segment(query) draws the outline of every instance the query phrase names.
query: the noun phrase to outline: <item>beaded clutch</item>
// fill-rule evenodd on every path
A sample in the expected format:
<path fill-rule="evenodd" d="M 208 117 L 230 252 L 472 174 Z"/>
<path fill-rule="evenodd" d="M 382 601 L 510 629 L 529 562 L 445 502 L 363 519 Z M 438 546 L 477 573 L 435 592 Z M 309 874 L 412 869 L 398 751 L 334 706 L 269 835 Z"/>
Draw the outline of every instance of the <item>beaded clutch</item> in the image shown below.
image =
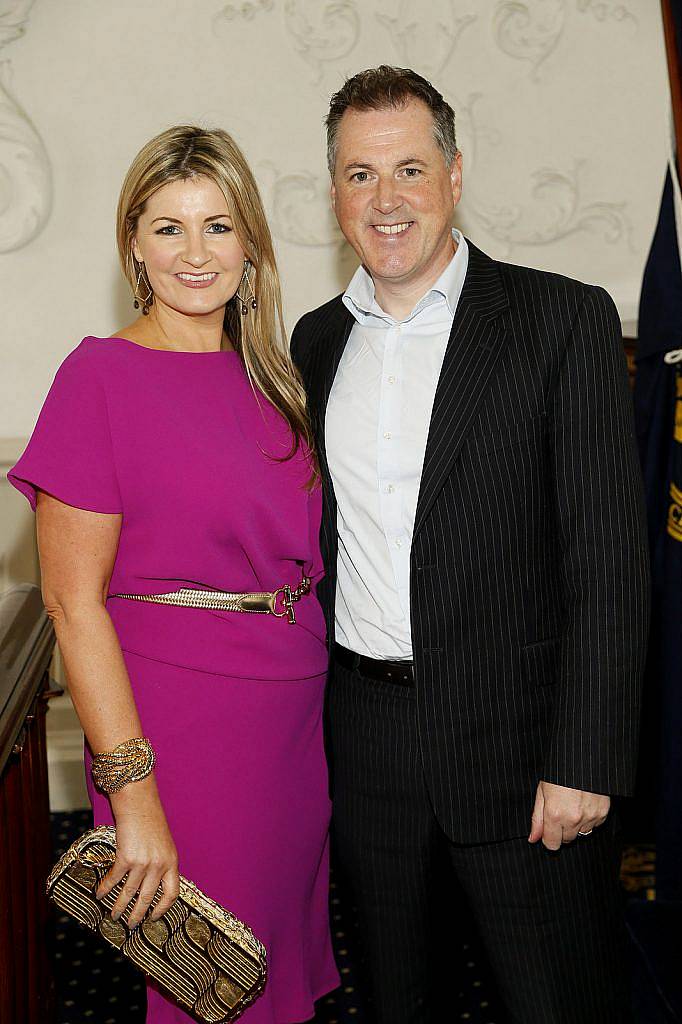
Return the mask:
<path fill-rule="evenodd" d="M 100 935 L 136 966 L 151 977 L 184 1008 L 200 1021 L 221 1024 L 234 1021 L 262 992 L 266 979 L 266 951 L 247 926 L 181 875 L 179 897 L 156 922 L 149 918 L 159 897 L 158 893 L 138 927 L 132 930 L 127 927 L 127 919 L 133 904 L 133 900 L 115 922 L 110 914 L 123 883 L 119 882 L 101 901 L 95 897 L 99 883 L 114 862 L 116 851 L 116 832 L 112 826 L 100 826 L 85 833 L 70 846 L 51 871 L 47 881 L 47 894 L 61 909 Z"/>

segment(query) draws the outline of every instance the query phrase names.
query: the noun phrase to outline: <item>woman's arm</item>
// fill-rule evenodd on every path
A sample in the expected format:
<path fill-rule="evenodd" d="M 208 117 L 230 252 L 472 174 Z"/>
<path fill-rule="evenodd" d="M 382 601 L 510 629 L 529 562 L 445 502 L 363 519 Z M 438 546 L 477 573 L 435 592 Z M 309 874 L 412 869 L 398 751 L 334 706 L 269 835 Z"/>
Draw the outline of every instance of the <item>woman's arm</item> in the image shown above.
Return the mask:
<path fill-rule="evenodd" d="M 75 508 L 39 491 L 37 506 L 37 526 L 44 604 L 53 624 L 68 677 L 70 695 L 91 749 L 96 753 L 113 750 L 120 742 L 143 733 L 118 639 L 105 605 L 120 534 L 121 515 L 95 513 Z M 140 922 L 160 883 L 164 894 L 153 915 L 156 920 L 178 895 L 177 854 L 152 774 L 140 781 L 131 783 L 109 796 L 117 827 L 117 857 L 98 889 L 100 898 L 127 874 L 127 880 L 112 910 L 117 917 L 139 889 L 140 894 L 128 920 L 131 927 Z"/>

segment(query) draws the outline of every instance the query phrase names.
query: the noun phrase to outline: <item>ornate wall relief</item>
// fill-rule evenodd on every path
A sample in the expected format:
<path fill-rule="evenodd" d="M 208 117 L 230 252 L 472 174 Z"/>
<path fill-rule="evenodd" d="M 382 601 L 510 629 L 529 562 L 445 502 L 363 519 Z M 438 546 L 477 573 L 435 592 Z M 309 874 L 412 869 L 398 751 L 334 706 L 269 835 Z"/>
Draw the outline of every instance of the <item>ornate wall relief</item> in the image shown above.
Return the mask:
<path fill-rule="evenodd" d="M 625 202 L 607 202 L 587 199 L 583 193 L 582 174 L 587 162 L 576 160 L 570 169 L 547 166 L 528 171 L 530 186 L 528 198 L 522 197 L 519 203 L 496 204 L 483 196 L 477 188 L 476 164 L 481 161 L 484 150 L 494 160 L 494 149 L 502 144 L 501 133 L 480 123 L 475 108 L 480 95 L 472 95 L 467 102 L 456 106 L 468 140 L 467 151 L 469 159 L 466 210 L 496 239 L 505 244 L 508 256 L 516 245 L 531 246 L 549 245 L 580 231 L 596 233 L 609 245 L 624 241 L 630 246 L 631 227 Z"/>
<path fill-rule="evenodd" d="M 6 60 L 0 63 L 0 252 L 8 252 L 24 246 L 42 230 L 50 214 L 52 203 L 52 173 L 49 159 L 41 138 L 27 115 L 12 95 L 11 64 Z M 0 5 L 0 49 L 23 35 L 33 0 L 4 0 Z"/>
<path fill-rule="evenodd" d="M 560 42 L 566 26 L 570 0 L 501 0 L 494 11 L 492 25 L 493 36 L 500 49 L 512 58 L 529 62 L 532 66 L 532 75 L 536 76 L 540 67 L 556 49 Z M 636 19 L 627 6 L 619 0 L 575 0 L 575 10 L 580 14 L 590 13 L 597 21 L 612 20 L 616 22 L 630 21 L 636 23 Z"/>
<path fill-rule="evenodd" d="M 329 180 L 326 175 L 316 176 L 308 172 L 283 174 L 271 163 L 262 163 L 262 168 L 272 177 L 272 185 L 269 191 L 269 217 L 273 233 L 284 241 L 306 247 L 327 247 L 337 245 L 341 247 L 346 243 L 329 205 Z"/>
<path fill-rule="evenodd" d="M 315 84 L 321 80 L 325 65 L 348 55 L 356 47 L 360 32 L 360 20 L 354 0 L 288 0 L 284 2 L 284 23 L 296 50 L 313 70 Z"/>
<path fill-rule="evenodd" d="M 421 10 L 410 0 L 400 0 L 395 13 L 380 13 L 376 15 L 377 21 L 387 29 L 400 58 L 401 66 L 411 67 L 430 79 L 437 79 L 451 57 L 464 30 L 476 20 L 477 16 L 472 11 L 460 14 L 456 13 L 453 0 L 433 0 Z"/>
<path fill-rule="evenodd" d="M 565 26 L 566 10 L 566 0 L 531 0 L 527 3 L 522 3 L 517 0 L 503 0 L 494 12 L 492 28 L 494 37 L 500 49 L 512 58 L 530 62 L 535 76 L 541 65 L 558 46 Z"/>
<path fill-rule="evenodd" d="M 579 13 L 590 13 L 599 21 L 613 20 L 617 22 L 630 21 L 637 23 L 637 19 L 629 9 L 627 5 L 617 0 L 577 0 L 577 9 Z"/>
<path fill-rule="evenodd" d="M 271 12 L 274 8 L 274 0 L 244 0 L 244 2 L 230 3 L 226 4 L 215 16 L 214 21 L 214 27 L 217 28 L 224 22 L 228 23 L 240 19 L 250 21 L 259 13 L 264 12 Z"/>

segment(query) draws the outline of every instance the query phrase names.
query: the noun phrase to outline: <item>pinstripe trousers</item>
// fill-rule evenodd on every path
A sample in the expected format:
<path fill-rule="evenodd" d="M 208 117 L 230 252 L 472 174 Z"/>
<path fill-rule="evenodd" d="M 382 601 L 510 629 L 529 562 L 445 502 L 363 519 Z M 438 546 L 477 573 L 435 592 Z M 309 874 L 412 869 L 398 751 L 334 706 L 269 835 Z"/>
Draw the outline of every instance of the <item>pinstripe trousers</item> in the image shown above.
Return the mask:
<path fill-rule="evenodd" d="M 515 1024 L 627 1024 L 632 1021 L 627 978 L 627 945 L 618 887 L 619 852 L 614 815 L 589 838 L 579 839 L 555 853 L 520 836 L 498 842 L 473 845 L 455 845 L 442 833 L 424 783 L 414 689 L 373 680 L 334 664 L 328 690 L 328 740 L 333 803 L 333 831 L 337 860 L 358 910 L 367 971 L 367 992 L 374 1024 L 445 1024 L 453 1015 L 448 1010 L 448 982 L 452 988 L 456 902 L 449 903 L 454 889 L 462 890 L 471 910 L 510 1019 Z M 529 794 L 529 831 L 533 795 Z"/>

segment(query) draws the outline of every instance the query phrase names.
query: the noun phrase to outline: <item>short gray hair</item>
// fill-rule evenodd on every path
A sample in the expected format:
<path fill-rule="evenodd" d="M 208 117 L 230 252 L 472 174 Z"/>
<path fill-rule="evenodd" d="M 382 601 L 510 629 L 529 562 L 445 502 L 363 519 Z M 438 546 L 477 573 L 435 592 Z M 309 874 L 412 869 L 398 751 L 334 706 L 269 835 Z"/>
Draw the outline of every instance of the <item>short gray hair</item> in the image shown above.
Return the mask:
<path fill-rule="evenodd" d="M 434 138 L 442 153 L 449 168 L 457 155 L 454 111 L 442 95 L 424 78 L 412 70 L 382 65 L 358 73 L 345 81 L 344 86 L 331 97 L 329 112 L 325 121 L 327 133 L 327 159 L 330 175 L 334 178 L 338 131 L 341 120 L 346 110 L 379 110 L 404 107 L 412 98 L 420 100 L 427 106 L 433 117 Z"/>

